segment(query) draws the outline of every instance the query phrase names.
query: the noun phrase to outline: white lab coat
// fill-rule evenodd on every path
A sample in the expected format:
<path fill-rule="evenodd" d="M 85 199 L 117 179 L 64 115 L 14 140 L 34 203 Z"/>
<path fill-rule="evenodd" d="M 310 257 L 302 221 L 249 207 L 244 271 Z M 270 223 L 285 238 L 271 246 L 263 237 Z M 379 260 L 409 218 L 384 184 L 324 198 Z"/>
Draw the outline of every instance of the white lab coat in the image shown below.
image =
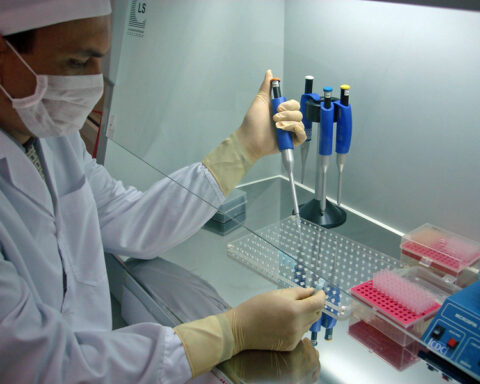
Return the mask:
<path fill-rule="evenodd" d="M 18 145 L 0 130 L 0 383 L 174 383 L 183 382 L 191 376 L 181 343 L 172 329 L 151 323 L 139 324 L 112 331 L 110 297 L 103 252 L 107 251 L 144 259 L 151 258 L 183 241 L 198 230 L 213 214 L 224 198 L 213 177 L 203 165 L 198 163 L 176 172 L 171 177 L 212 203 L 208 204 L 167 178 L 156 183 L 144 193 L 132 188 L 125 188 L 89 156 L 78 133 L 63 137 L 40 140 L 40 154 L 44 160 L 48 188 L 31 162 Z M 63 270 L 66 277 L 66 294 L 63 287 Z"/>

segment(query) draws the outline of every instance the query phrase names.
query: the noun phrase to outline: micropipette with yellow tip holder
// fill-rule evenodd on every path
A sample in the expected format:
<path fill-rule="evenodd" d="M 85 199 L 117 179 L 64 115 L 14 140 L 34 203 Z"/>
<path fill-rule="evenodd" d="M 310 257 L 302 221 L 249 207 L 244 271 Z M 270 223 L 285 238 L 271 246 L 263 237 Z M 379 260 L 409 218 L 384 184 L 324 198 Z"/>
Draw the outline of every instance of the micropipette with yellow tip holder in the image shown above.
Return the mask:
<path fill-rule="evenodd" d="M 349 151 L 352 133 L 352 120 L 351 109 L 349 102 L 350 86 L 346 84 L 340 85 L 341 93 L 340 101 L 336 103 L 337 109 L 337 113 L 336 146 L 336 151 L 337 155 L 336 160 L 338 171 L 337 205 L 341 206 L 342 190 L 342 181 L 343 171 L 346 160 L 346 156 Z"/>

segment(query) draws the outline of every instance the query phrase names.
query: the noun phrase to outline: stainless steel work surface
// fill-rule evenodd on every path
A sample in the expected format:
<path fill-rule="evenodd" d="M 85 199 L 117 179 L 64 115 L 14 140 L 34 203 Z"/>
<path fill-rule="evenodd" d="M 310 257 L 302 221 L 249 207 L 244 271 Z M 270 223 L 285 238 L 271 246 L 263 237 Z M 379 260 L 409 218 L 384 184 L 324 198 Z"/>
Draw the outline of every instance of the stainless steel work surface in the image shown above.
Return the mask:
<path fill-rule="evenodd" d="M 282 382 L 357 383 L 420 383 L 425 384 L 442 382 L 440 373 L 428 371 L 426 364 L 420 360 L 402 371 L 398 370 L 383 360 L 348 334 L 349 320 L 338 322 L 334 330 L 332 342 L 323 341 L 323 335 L 319 335 L 318 351 L 321 367 L 319 375 L 317 367 L 311 363 L 312 353 L 305 347 L 291 355 L 278 354 L 266 352 L 246 352 L 228 363 L 223 364 L 221 368 L 233 382 Z M 161 256 L 166 259 L 175 263 L 198 275 L 211 283 L 228 303 L 234 306 L 257 294 L 277 288 L 276 285 L 227 256 L 227 244 L 249 233 L 245 228 L 239 228 L 225 236 L 218 235 L 203 229 L 186 241 Z M 291 199 L 288 181 L 278 178 L 242 187 L 247 193 L 247 212 L 245 226 L 254 232 L 264 227 L 287 217 L 291 214 Z M 346 224 L 332 230 L 393 257 L 399 257 L 400 237 L 360 217 L 348 213 Z M 314 196 L 309 192 L 298 188 L 299 203 L 305 203 Z"/>

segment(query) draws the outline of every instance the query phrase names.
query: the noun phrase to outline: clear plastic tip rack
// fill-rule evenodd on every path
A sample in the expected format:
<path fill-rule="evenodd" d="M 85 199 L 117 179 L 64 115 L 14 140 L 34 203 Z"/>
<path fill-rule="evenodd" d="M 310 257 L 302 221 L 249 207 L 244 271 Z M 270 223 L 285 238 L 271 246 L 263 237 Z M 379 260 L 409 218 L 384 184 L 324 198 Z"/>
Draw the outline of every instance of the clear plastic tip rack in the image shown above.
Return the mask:
<path fill-rule="evenodd" d="M 368 280 L 372 279 L 374 273 L 381 270 L 398 268 L 405 266 L 400 261 L 303 219 L 293 216 L 246 236 L 228 244 L 227 249 L 228 256 L 236 260 L 272 281 L 280 287 L 315 287 L 321 282 L 325 282 L 324 288 L 327 298 L 326 312 L 338 319 L 347 318 L 350 312 L 351 302 L 350 289 L 355 286 Z"/>

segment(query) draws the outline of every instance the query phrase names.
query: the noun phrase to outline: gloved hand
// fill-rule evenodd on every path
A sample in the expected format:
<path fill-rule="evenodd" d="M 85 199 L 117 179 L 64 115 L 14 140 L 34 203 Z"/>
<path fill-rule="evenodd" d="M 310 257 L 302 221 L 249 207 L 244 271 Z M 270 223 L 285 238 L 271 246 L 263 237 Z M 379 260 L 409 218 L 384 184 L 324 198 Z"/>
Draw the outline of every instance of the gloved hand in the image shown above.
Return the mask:
<path fill-rule="evenodd" d="M 225 196 L 227 196 L 244 176 L 257 160 L 264 156 L 279 152 L 274 127 L 274 121 L 276 127 L 292 132 L 294 145 L 298 145 L 304 142 L 306 138 L 299 102 L 292 100 L 281 103 L 272 119 L 272 108 L 270 95 L 272 72 L 268 70 L 257 94 L 249 108 L 239 128 L 203 159 L 203 164 L 209 169 L 216 179 Z"/>
<path fill-rule="evenodd" d="M 245 151 L 249 156 L 251 160 L 255 161 L 264 156 L 278 152 L 278 148 L 274 126 L 272 121 L 271 86 L 271 81 L 273 77 L 271 70 L 267 70 L 264 79 L 257 94 L 245 116 L 241 125 L 234 134 L 235 134 Z M 299 103 L 295 100 L 289 100 L 279 105 L 277 112 L 273 117 L 276 127 L 293 133 L 292 138 L 295 146 L 303 143 L 306 139 L 306 135 L 302 121 L 302 116 Z"/>
<path fill-rule="evenodd" d="M 325 295 L 322 290 L 313 295 L 314 288 L 306 289 L 297 287 L 273 291 L 256 296 L 225 313 L 182 324 L 174 328 L 184 347 L 188 361 L 194 377 L 209 370 L 214 366 L 245 349 L 263 349 L 283 351 L 290 351 L 295 348 L 303 335 L 320 316 L 325 303 Z"/>
<path fill-rule="evenodd" d="M 304 288 L 296 287 L 294 288 L 277 290 L 256 296 L 225 313 L 226 317 L 231 325 L 235 343 L 234 354 L 244 350 L 252 349 L 261 350 L 290 351 L 296 347 L 301 338 L 309 329 L 312 324 L 320 318 L 322 310 L 325 304 L 325 295 L 323 291 L 318 291 L 315 295 L 313 288 Z"/>

